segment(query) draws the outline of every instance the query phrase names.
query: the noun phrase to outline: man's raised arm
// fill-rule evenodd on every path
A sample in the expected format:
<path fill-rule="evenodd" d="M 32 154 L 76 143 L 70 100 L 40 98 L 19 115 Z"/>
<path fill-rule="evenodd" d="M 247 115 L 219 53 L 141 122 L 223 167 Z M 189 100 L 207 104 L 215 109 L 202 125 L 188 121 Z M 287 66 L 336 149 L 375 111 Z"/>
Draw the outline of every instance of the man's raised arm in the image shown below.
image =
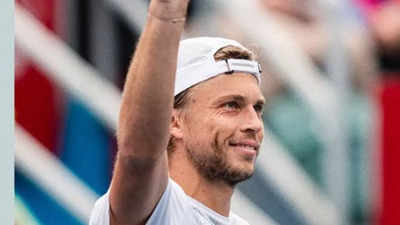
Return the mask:
<path fill-rule="evenodd" d="M 174 85 L 178 50 L 180 38 L 183 31 L 185 17 L 189 0 L 152 0 L 150 4 L 147 22 L 136 49 L 134 57 L 129 69 L 124 89 L 117 134 L 118 142 L 118 155 L 110 190 L 111 220 L 111 225 L 135 225 L 144 224 L 153 210 L 165 189 L 168 182 L 168 166 L 166 152 L 169 136 L 169 125 L 172 113 Z"/>

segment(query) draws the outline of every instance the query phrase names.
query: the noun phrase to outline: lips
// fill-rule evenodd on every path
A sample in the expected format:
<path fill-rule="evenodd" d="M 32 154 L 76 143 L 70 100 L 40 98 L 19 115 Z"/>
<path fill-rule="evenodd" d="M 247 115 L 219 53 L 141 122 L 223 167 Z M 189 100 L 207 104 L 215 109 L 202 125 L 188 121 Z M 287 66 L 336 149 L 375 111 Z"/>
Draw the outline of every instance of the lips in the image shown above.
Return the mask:
<path fill-rule="evenodd" d="M 247 140 L 245 141 L 231 141 L 230 140 L 229 145 L 235 147 L 239 147 L 250 150 L 254 151 L 258 151 L 260 145 L 256 142 L 254 141 Z"/>

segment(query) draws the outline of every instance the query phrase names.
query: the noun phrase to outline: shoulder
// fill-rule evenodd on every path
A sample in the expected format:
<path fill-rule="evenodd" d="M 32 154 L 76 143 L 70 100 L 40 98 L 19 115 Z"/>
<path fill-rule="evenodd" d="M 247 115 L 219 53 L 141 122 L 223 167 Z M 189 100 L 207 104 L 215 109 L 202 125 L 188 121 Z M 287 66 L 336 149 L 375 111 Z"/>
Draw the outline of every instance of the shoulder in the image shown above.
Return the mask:
<path fill-rule="evenodd" d="M 241 217 L 236 214 L 232 212 L 231 213 L 232 225 L 249 225 L 249 223 Z"/>
<path fill-rule="evenodd" d="M 97 200 L 91 213 L 89 225 L 109 225 L 109 202 L 108 197 L 109 193 L 108 192 L 105 194 Z"/>
<path fill-rule="evenodd" d="M 161 197 L 147 223 L 147 225 L 158 225 L 162 224 L 164 225 L 185 224 L 190 218 L 190 213 L 187 211 L 190 209 L 189 204 L 187 199 L 188 197 L 180 186 L 171 179 L 170 178 L 166 189 Z M 109 216 L 110 215 L 109 208 L 109 192 L 98 199 L 95 204 L 91 214 L 90 219 L 89 225 L 110 225 Z"/>
<path fill-rule="evenodd" d="M 171 190 L 175 192 L 180 195 L 185 196 L 186 196 L 186 195 L 181 186 L 173 180 L 174 179 L 169 178 L 169 183 L 168 183 L 171 188 Z"/>
<path fill-rule="evenodd" d="M 166 189 L 163 195 L 159 201 L 154 211 L 146 224 L 149 225 L 161 225 L 189 224 L 185 222 L 188 220 L 188 209 L 189 209 L 188 205 L 187 196 L 181 187 L 170 178 Z"/>

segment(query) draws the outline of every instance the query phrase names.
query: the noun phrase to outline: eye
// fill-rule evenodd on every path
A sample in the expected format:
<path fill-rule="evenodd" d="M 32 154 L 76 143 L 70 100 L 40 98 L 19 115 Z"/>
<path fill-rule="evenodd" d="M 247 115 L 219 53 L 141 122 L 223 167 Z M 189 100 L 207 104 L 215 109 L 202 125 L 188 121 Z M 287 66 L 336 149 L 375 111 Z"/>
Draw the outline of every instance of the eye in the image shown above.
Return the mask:
<path fill-rule="evenodd" d="M 254 106 L 254 110 L 259 113 L 262 114 L 263 112 L 263 104 L 257 104 L 255 105 Z"/>
<path fill-rule="evenodd" d="M 231 102 L 227 102 L 223 104 L 223 107 L 229 110 L 235 110 L 240 108 L 240 106 L 238 102 L 234 101 L 229 101 Z"/>

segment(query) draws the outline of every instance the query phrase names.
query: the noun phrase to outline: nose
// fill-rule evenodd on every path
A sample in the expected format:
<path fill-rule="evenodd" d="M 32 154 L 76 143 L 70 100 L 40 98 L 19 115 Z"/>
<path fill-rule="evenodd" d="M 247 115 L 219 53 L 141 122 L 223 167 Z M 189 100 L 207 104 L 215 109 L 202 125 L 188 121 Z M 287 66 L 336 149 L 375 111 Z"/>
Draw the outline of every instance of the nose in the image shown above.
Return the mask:
<path fill-rule="evenodd" d="M 256 134 L 263 130 L 263 122 L 260 114 L 255 110 L 253 106 L 249 106 L 243 111 L 243 115 L 241 127 L 241 131 L 247 133 L 251 133 Z"/>

